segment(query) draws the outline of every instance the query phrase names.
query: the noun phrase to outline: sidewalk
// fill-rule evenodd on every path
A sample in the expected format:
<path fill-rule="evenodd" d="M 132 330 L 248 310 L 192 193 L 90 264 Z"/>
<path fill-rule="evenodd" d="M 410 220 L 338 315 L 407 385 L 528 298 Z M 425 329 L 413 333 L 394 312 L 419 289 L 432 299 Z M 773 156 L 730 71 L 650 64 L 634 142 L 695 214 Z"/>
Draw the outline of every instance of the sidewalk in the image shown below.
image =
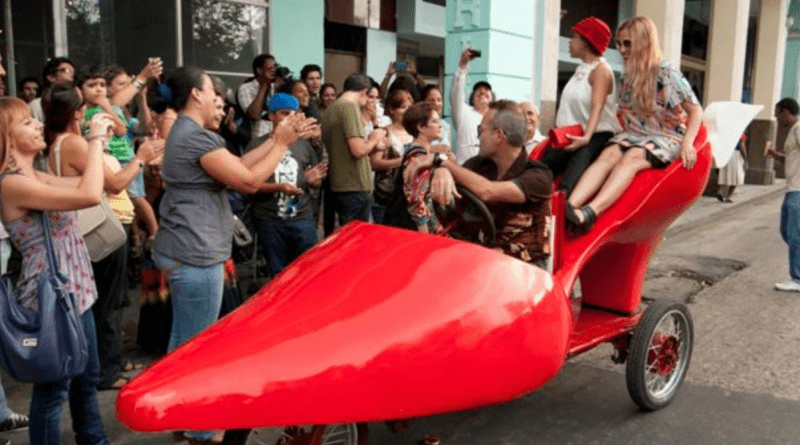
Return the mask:
<path fill-rule="evenodd" d="M 667 231 L 666 237 L 674 236 L 699 225 L 706 224 L 722 218 L 728 213 L 747 205 L 780 196 L 784 193 L 785 180 L 778 180 L 771 186 L 747 185 L 737 187 L 732 204 L 720 203 L 715 197 L 701 197 L 694 206 L 676 220 Z M 172 433 L 139 433 L 128 430 L 117 421 L 114 407 L 117 391 L 104 391 L 99 393 L 100 408 L 103 416 L 106 432 L 114 445 L 142 445 L 175 444 Z M 1 370 L 3 383 L 9 405 L 12 410 L 27 414 L 30 401 L 31 385 L 16 382 Z M 125 344 L 125 356 L 148 365 L 159 359 L 154 355 L 148 355 L 139 349 L 134 341 Z M 62 444 L 67 445 L 76 444 L 72 431 L 68 405 L 64 404 L 61 424 Z M 279 434 L 279 430 L 266 428 L 257 430 L 258 434 L 250 439 L 249 444 L 274 444 Z M 29 445 L 27 429 L 10 433 L 0 433 L 0 437 L 9 437 L 14 445 Z M 126 309 L 124 325 L 136 323 L 139 313 L 138 304 Z M 138 302 L 138 288 L 131 291 L 132 301 Z"/>

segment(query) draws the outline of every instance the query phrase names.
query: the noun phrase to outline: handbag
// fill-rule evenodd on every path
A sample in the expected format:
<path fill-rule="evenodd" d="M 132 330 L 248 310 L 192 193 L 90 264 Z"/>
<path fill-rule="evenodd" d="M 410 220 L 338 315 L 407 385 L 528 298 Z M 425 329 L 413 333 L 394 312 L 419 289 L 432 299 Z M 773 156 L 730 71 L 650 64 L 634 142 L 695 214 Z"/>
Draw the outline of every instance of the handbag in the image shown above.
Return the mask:
<path fill-rule="evenodd" d="M 72 294 L 66 290 L 67 278 L 59 272 L 52 244 L 48 213 L 42 211 L 42 219 L 48 268 L 40 272 L 36 278 L 38 310 L 32 310 L 19 304 L 17 291 L 13 290 L 9 279 L 6 275 L 0 281 L 0 361 L 9 374 L 18 381 L 36 383 L 47 383 L 72 378 L 84 372 L 88 359 L 88 349 L 82 323 Z"/>
<path fill-rule="evenodd" d="M 95 206 L 83 209 L 77 211 L 77 223 L 86 245 L 91 261 L 96 262 L 100 261 L 124 245 L 127 241 L 127 234 L 119 219 L 113 214 L 104 192 L 102 202 Z M 61 177 L 60 149 L 63 136 L 56 141 L 54 148 L 56 159 L 56 174 Z"/>
<path fill-rule="evenodd" d="M 397 174 L 398 168 L 388 170 L 375 172 L 374 189 L 373 195 L 376 203 L 380 205 L 387 205 L 390 201 L 395 188 L 395 175 Z M 382 158 L 385 160 L 389 160 L 399 158 L 400 154 L 396 153 L 393 147 L 389 147 L 383 151 Z"/>
<path fill-rule="evenodd" d="M 548 134 L 551 147 L 559 149 L 563 148 L 570 144 L 573 141 L 567 137 L 569 135 L 579 137 L 584 135 L 583 125 L 578 124 L 567 126 L 557 127 L 550 130 Z"/>

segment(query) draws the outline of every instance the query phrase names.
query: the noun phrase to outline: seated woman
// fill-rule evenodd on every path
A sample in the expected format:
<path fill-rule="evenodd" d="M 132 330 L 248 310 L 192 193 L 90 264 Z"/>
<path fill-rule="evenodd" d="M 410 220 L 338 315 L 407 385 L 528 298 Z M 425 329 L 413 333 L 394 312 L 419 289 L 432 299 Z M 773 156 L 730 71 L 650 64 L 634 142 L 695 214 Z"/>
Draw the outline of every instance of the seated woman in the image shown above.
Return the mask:
<path fill-rule="evenodd" d="M 599 155 L 613 136 L 621 130 L 616 117 L 617 109 L 613 70 L 602 56 L 611 38 L 611 31 L 607 24 L 593 16 L 579 21 L 573 28 L 573 35 L 569 42 L 569 52 L 571 56 L 580 59 L 581 63 L 562 91 L 561 101 L 556 116 L 556 125 L 560 127 L 576 124 L 583 125 L 584 135 L 580 137 L 569 136 L 573 142 L 562 148 L 548 147 L 541 161 L 549 167 L 555 176 L 562 175 L 559 187 L 569 197 L 582 174 Z"/>
<path fill-rule="evenodd" d="M 617 36 L 617 46 L 624 61 L 626 70 L 619 93 L 619 114 L 625 130 L 612 139 L 596 161 L 586 170 L 568 199 L 565 217 L 575 233 L 585 233 L 593 226 L 598 214 L 609 208 L 625 190 L 639 171 L 649 168 L 665 168 L 679 156 L 685 168 L 691 169 L 696 161 L 696 154 L 693 144 L 701 123 L 702 110 L 688 82 L 679 71 L 661 58 L 656 27 L 648 17 L 640 16 L 628 20 L 620 26 Z"/>

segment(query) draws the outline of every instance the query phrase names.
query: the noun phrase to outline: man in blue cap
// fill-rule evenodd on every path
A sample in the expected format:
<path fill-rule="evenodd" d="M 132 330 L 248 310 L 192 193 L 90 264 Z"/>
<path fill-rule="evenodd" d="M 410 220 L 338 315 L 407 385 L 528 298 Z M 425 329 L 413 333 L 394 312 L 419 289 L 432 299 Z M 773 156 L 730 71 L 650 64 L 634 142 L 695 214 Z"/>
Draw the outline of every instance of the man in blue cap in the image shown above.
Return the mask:
<path fill-rule="evenodd" d="M 270 270 L 273 276 L 316 243 L 318 239 L 310 191 L 319 187 L 327 174 L 327 164 L 320 161 L 320 157 L 308 140 L 299 139 L 289 147 L 280 162 L 274 174 L 260 188 L 259 192 L 252 196 L 253 212 L 260 243 L 266 254 Z M 294 96 L 284 93 L 277 93 L 270 98 L 268 108 L 269 118 L 275 128 L 286 118 L 299 111 L 299 103 Z M 251 141 L 246 150 L 259 146 L 271 135 L 267 134 Z"/>

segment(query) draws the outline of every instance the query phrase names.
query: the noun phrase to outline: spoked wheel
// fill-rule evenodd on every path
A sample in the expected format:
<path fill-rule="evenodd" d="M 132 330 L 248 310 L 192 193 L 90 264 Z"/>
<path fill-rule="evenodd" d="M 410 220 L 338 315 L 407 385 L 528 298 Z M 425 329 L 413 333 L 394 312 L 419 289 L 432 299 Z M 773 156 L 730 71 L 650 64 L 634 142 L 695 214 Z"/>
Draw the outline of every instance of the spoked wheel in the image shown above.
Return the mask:
<path fill-rule="evenodd" d="M 643 409 L 651 411 L 662 408 L 671 402 L 681 385 L 688 370 L 693 344 L 693 327 L 692 320 L 686 305 L 673 300 L 658 300 L 648 307 L 633 334 L 626 367 L 626 379 L 629 392 L 634 402 Z"/>
<path fill-rule="evenodd" d="M 310 445 L 367 445 L 367 424 L 345 423 L 347 424 L 323 425 L 315 425 L 312 430 L 312 438 Z"/>

